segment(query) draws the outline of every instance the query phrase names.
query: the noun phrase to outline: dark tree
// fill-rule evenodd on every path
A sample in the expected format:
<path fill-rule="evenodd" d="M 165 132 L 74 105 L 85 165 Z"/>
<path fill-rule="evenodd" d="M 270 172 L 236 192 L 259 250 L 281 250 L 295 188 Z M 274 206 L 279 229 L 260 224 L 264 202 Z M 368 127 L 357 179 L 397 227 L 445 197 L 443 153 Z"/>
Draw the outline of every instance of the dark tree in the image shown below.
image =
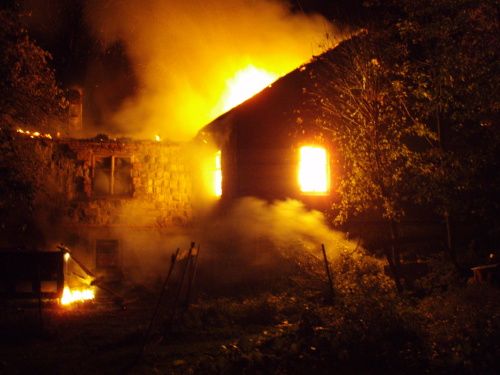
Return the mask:
<path fill-rule="evenodd" d="M 391 50 L 386 44 L 382 44 L 380 37 L 367 33 L 363 33 L 343 43 L 331 53 L 323 55 L 323 68 L 317 74 L 318 82 L 312 94 L 314 99 L 321 107 L 322 115 L 318 120 L 321 127 L 331 135 L 340 155 L 343 177 L 339 184 L 340 203 L 335 206 L 338 220 L 343 222 L 348 216 L 368 210 L 375 211 L 388 220 L 397 220 L 404 216 L 405 203 L 413 192 L 413 175 L 420 173 L 421 151 L 411 147 L 411 142 L 426 141 L 434 137 L 433 133 L 428 131 L 424 125 L 412 116 L 406 105 L 408 94 L 404 81 L 408 73 L 407 63 L 403 58 L 405 51 Z"/>
<path fill-rule="evenodd" d="M 322 68 L 317 71 L 317 83 L 312 94 L 314 99 L 321 107 L 320 125 L 331 137 L 338 151 L 343 176 L 338 186 L 340 202 L 334 205 L 338 221 L 345 221 L 348 217 L 364 212 L 373 212 L 388 221 L 393 241 L 392 254 L 387 253 L 388 262 L 396 275 L 399 259 L 397 222 L 405 216 L 405 210 L 416 195 L 418 177 L 427 166 L 423 163 L 422 150 L 436 136 L 411 114 L 407 105 L 409 94 L 405 84 L 408 74 L 407 52 L 403 45 L 399 45 L 389 39 L 387 33 L 372 33 L 362 32 L 342 44 L 330 53 L 323 55 Z M 401 288 L 396 277 L 397 286 Z"/>
<path fill-rule="evenodd" d="M 399 15 L 394 27 L 400 42 L 405 44 L 410 52 L 408 57 L 409 73 L 406 84 L 412 94 L 411 105 L 423 123 L 438 135 L 428 154 L 428 168 L 423 176 L 425 181 L 420 192 L 420 200 L 434 206 L 437 212 L 445 217 L 448 231 L 448 245 L 451 257 L 455 260 L 452 226 L 453 222 L 481 223 L 482 230 L 476 236 L 483 237 L 487 231 L 494 229 L 497 215 L 500 180 L 499 168 L 500 142 L 500 133 L 498 121 L 498 112 L 500 100 L 498 93 L 500 60 L 499 52 L 500 34 L 498 11 L 500 3 L 496 0 L 475 1 L 469 0 L 428 0 L 417 3 L 410 1 L 399 2 Z"/>
<path fill-rule="evenodd" d="M 62 91 L 58 86 L 55 79 L 55 75 L 49 64 L 51 57 L 49 53 L 41 48 L 29 38 L 26 30 L 22 27 L 18 15 L 11 10 L 0 9 L 0 75 L 0 119 L 2 128 L 29 125 L 38 129 L 49 129 L 55 125 L 54 121 L 60 121 L 64 118 L 67 104 Z"/>
<path fill-rule="evenodd" d="M 16 12 L 0 8 L 0 182 L 0 245 L 26 244 L 38 238 L 36 220 L 36 205 L 42 201 L 55 202 L 45 195 L 50 190 L 47 186 L 48 178 L 48 163 L 50 159 L 42 145 L 15 132 L 20 127 L 27 129 L 46 132 L 55 130 L 64 121 L 66 113 L 66 101 L 62 91 L 55 82 L 54 71 L 49 67 L 50 54 L 37 46 L 29 37 L 26 30 L 22 27 Z"/>
<path fill-rule="evenodd" d="M 393 238 L 397 238 L 397 222 L 405 216 L 405 210 L 416 202 L 443 216 L 446 224 L 449 254 L 457 266 L 453 234 L 453 221 L 479 228 L 476 239 L 492 233 L 498 237 L 499 226 L 497 217 L 500 180 L 499 168 L 500 134 L 498 127 L 498 94 L 499 48 L 498 1 L 446 0 L 427 0 L 422 2 L 404 1 L 389 1 L 373 6 L 380 20 L 324 56 L 324 71 L 314 72 L 316 84 L 312 99 L 322 108 L 319 124 L 329 132 L 339 151 L 343 175 L 339 190 L 341 201 L 334 208 L 340 221 L 360 212 L 371 211 L 377 212 L 391 223 Z M 395 250 L 392 261 L 397 264 L 398 258 Z"/>

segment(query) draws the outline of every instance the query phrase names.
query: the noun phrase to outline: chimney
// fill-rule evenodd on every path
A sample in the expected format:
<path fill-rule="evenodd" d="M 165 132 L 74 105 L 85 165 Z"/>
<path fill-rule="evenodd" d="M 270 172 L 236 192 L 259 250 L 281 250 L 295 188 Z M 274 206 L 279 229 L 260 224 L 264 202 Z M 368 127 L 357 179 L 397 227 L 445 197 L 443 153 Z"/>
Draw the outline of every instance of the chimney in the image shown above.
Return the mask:
<path fill-rule="evenodd" d="M 70 134 L 81 132 L 83 128 L 83 88 L 76 86 L 69 89 L 67 93 L 67 97 L 69 102 L 68 113 L 68 130 Z"/>

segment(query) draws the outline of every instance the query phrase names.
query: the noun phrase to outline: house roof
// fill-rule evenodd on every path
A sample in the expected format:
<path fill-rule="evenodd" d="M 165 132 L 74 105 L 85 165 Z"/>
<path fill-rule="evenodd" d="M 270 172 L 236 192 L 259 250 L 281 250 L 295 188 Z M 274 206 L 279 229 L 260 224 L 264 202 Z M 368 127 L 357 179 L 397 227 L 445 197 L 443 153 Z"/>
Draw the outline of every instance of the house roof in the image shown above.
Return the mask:
<path fill-rule="evenodd" d="M 202 137 L 207 134 L 218 136 L 234 131 L 235 127 L 246 135 L 253 135 L 248 138 L 271 137 L 280 135 L 284 132 L 292 132 L 305 125 L 312 125 L 319 112 L 318 102 L 310 95 L 325 73 L 326 61 L 342 61 L 342 51 L 347 42 L 343 42 L 338 46 L 329 50 L 318 56 L 313 57 L 311 61 L 297 68 L 279 79 L 254 96 L 223 114 L 202 128 L 198 134 Z"/>

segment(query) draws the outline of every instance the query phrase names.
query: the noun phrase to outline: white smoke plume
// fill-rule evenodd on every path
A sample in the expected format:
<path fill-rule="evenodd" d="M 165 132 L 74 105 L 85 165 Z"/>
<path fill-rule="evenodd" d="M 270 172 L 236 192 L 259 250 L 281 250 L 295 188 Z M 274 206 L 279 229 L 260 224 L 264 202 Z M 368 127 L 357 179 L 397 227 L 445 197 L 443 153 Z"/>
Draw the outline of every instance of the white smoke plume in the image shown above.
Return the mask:
<path fill-rule="evenodd" d="M 176 248 L 186 251 L 191 241 L 201 246 L 200 257 L 200 271 L 210 283 L 215 285 L 246 282 L 250 283 L 261 280 L 285 277 L 290 270 L 290 265 L 296 261 L 312 256 L 322 263 L 321 244 L 324 244 L 330 261 L 334 260 L 342 250 L 353 251 L 357 244 L 347 239 L 344 233 L 332 230 L 321 212 L 307 209 L 301 202 L 294 200 L 276 201 L 271 203 L 252 197 L 247 197 L 236 201 L 227 212 L 202 219 L 190 230 L 178 234 L 169 233 L 163 236 L 159 232 L 157 237 L 145 237 L 130 231 L 119 234 L 126 243 L 135 245 L 128 247 L 134 251 L 124 256 L 129 260 L 127 276 L 140 283 L 147 283 L 161 278 L 168 268 L 170 257 Z"/>
<path fill-rule="evenodd" d="M 351 248 L 356 245 L 345 238 L 344 234 L 333 230 L 329 227 L 323 214 L 316 210 L 307 209 L 302 202 L 292 199 L 275 201 L 270 203 L 254 197 L 247 197 L 236 201 L 227 214 L 220 217 L 214 221 L 210 221 L 203 227 L 204 239 L 210 244 L 224 242 L 242 246 L 251 245 L 257 240 L 264 239 L 269 241 L 277 248 L 290 248 L 297 246 L 318 256 L 321 250 L 321 243 L 325 246 L 333 258 L 343 249 Z"/>

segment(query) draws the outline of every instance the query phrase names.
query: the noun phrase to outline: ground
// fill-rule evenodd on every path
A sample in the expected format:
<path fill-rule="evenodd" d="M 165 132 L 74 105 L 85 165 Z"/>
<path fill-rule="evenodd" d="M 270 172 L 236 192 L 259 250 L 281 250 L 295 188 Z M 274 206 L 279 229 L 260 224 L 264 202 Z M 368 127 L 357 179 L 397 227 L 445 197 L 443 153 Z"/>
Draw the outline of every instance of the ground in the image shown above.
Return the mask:
<path fill-rule="evenodd" d="M 41 321 L 37 303 L 3 301 L 0 310 L 0 373 L 11 374 L 190 374 L 256 374 L 399 373 L 417 374 L 430 373 L 499 374 L 500 291 L 496 285 L 469 285 L 438 267 L 439 271 L 402 295 L 396 294 L 393 281 L 383 273 L 383 262 L 367 255 L 350 252 L 333 261 L 335 292 L 333 299 L 329 295 L 325 276 L 318 262 L 316 272 L 308 271 L 253 288 L 234 286 L 231 293 L 219 293 L 203 291 L 201 283 L 188 309 L 178 308 L 172 319 L 172 295 L 164 296 L 150 330 L 150 324 L 162 285 L 150 288 L 128 285 L 120 287 L 124 306 L 119 304 L 108 294 L 101 292 L 96 300 L 67 308 L 54 303 L 43 304 Z"/>
<path fill-rule="evenodd" d="M 243 337 L 249 338 L 270 327 L 276 318 L 263 316 L 266 310 L 256 311 L 254 300 L 245 313 L 244 308 L 246 302 L 224 298 L 218 298 L 192 305 L 189 311 L 181 317 L 178 309 L 177 325 L 182 320 L 182 327 L 176 325 L 167 331 L 164 326 L 168 319 L 169 307 L 162 306 L 156 318 L 145 346 L 144 335 L 148 330 L 158 297 L 149 292 L 129 290 L 123 307 L 105 296 L 93 301 L 65 307 L 53 302 L 42 304 L 42 321 L 37 301 L 10 302 L 2 307 L 2 327 L 0 373 L 15 374 L 89 374 L 93 373 L 110 374 L 127 372 L 132 373 L 169 373 L 189 363 L 193 363 L 203 355 L 216 356 L 222 346 L 238 341 Z M 222 309 L 233 308 L 241 305 L 240 318 L 235 311 L 224 313 Z M 248 320 L 249 324 L 243 323 L 243 319 Z"/>

